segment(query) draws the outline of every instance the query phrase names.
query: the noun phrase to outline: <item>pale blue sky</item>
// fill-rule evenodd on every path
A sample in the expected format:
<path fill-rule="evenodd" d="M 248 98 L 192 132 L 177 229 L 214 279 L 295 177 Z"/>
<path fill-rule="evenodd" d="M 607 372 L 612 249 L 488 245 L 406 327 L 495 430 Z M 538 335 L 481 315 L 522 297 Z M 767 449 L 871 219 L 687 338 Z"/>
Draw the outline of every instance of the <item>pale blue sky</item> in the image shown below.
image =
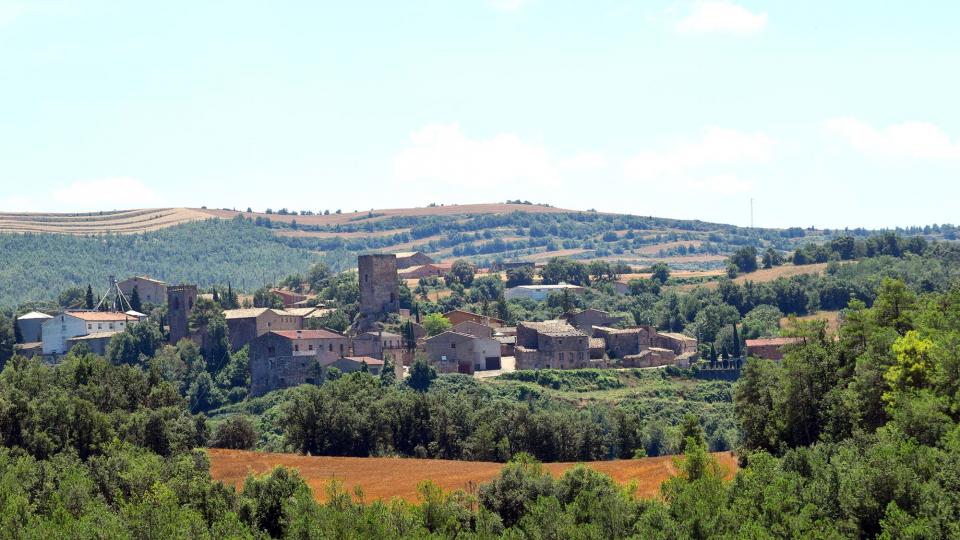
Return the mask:
<path fill-rule="evenodd" d="M 881 226 L 957 222 L 960 162 L 960 41 L 957 37 L 959 2 L 756 2 L 493 0 L 373 2 L 0 0 L 0 209 L 62 211 L 158 206 L 353 209 L 528 199 L 559 206 L 747 224 L 749 197 L 757 199 L 756 223 L 763 226 Z"/>

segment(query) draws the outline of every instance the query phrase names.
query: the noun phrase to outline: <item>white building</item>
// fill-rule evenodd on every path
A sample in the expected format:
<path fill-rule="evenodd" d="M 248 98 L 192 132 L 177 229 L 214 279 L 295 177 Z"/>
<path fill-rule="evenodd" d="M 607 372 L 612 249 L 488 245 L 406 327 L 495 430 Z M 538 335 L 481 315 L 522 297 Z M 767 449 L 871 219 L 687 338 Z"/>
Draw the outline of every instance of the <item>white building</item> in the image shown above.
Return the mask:
<path fill-rule="evenodd" d="M 124 313 L 114 312 L 80 311 L 60 313 L 43 324 L 42 329 L 43 355 L 62 355 L 69 351 L 70 346 L 67 341 L 75 337 L 98 333 L 123 331 L 128 324 L 135 324 L 138 319 Z"/>
<path fill-rule="evenodd" d="M 571 294 L 582 294 L 584 291 L 584 287 L 563 283 L 552 285 L 522 285 L 508 289 L 504 293 L 505 299 L 524 298 L 529 298 L 538 301 L 544 301 L 551 293 L 567 291 Z"/>

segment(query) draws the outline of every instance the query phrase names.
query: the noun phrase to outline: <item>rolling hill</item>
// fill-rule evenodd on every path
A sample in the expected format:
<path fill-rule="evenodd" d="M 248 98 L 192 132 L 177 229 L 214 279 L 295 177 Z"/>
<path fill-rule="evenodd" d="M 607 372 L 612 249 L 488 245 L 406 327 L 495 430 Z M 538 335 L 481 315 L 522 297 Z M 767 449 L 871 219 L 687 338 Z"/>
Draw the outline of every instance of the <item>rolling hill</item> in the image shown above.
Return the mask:
<path fill-rule="evenodd" d="M 189 208 L 167 208 L 65 214 L 45 213 L 0 213 L 0 304 L 10 306 L 29 301 L 51 300 L 70 287 L 103 284 L 108 276 L 150 275 L 167 281 L 197 283 L 202 287 L 230 282 L 239 289 L 249 291 L 290 274 L 303 272 L 315 261 L 324 261 L 337 271 L 354 266 L 357 253 L 423 250 L 439 261 L 465 257 L 479 263 L 506 260 L 543 262 L 558 255 L 583 260 L 600 259 L 622 261 L 639 267 L 663 260 L 679 272 L 723 269 L 727 255 L 745 245 L 789 251 L 804 243 L 824 241 L 842 234 L 869 236 L 875 232 L 860 229 L 852 231 L 747 228 L 699 221 L 570 210 L 535 204 L 498 203 L 373 210 L 322 214 L 281 210 L 262 213 Z"/>

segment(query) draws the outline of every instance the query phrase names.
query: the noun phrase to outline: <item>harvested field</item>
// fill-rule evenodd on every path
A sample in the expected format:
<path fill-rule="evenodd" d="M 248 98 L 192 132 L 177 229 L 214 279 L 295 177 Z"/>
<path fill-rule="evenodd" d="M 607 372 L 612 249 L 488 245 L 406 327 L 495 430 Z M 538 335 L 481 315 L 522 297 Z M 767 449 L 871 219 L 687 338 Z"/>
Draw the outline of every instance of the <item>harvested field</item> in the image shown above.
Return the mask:
<path fill-rule="evenodd" d="M 821 311 L 814 314 L 794 318 L 799 321 L 825 320 L 827 324 L 827 329 L 828 333 L 835 334 L 838 332 L 840 321 L 839 322 L 840 311 Z M 780 320 L 781 328 L 788 326 L 790 322 L 791 317 L 785 317 Z"/>
<path fill-rule="evenodd" d="M 63 214 L 43 213 L 0 213 L 0 232 L 9 233 L 55 233 L 79 235 L 108 233 L 127 234 L 141 233 L 178 225 L 183 223 L 212 218 L 203 211 L 184 208 L 166 208 L 164 209 L 145 209 L 108 212 Z"/>
<path fill-rule="evenodd" d="M 445 490 L 463 489 L 469 491 L 495 477 L 504 465 L 499 463 L 387 458 L 321 457 L 216 449 L 209 449 L 212 478 L 239 487 L 248 474 L 265 474 L 278 465 L 298 469 L 319 500 L 324 500 L 328 483 L 332 480 L 341 481 L 348 492 L 353 492 L 354 487 L 360 486 L 367 500 L 400 498 L 412 502 L 416 501 L 416 488 L 419 481 L 430 480 Z M 636 496 L 647 498 L 657 496 L 661 483 L 677 473 L 674 463 L 674 455 L 651 458 L 595 462 L 586 463 L 594 470 L 609 475 L 618 482 L 624 484 L 637 482 Z M 715 456 L 730 479 L 736 470 L 736 459 L 731 453 L 716 453 Z M 556 477 L 576 464 L 570 463 L 544 464 L 544 469 Z"/>
<path fill-rule="evenodd" d="M 466 214 L 503 214 L 517 211 L 531 213 L 559 213 L 578 212 L 573 210 L 535 205 L 493 203 L 489 204 L 470 204 L 398 209 L 382 209 L 351 211 L 338 214 L 305 216 L 289 214 L 287 215 L 241 212 L 229 210 L 202 210 L 212 216 L 230 219 L 239 214 L 254 218 L 258 216 L 281 222 L 289 222 L 295 219 L 299 224 L 310 225 L 328 225 L 369 222 L 397 216 L 442 216 Z M 367 217 L 371 212 L 374 217 Z"/>
<path fill-rule="evenodd" d="M 784 265 L 768 269 L 761 269 L 751 273 L 739 275 L 734 281 L 741 284 L 747 281 L 758 282 L 764 282 L 773 281 L 781 277 L 787 278 L 792 276 L 804 274 L 818 274 L 823 272 L 829 263 L 818 263 L 814 264 L 796 266 L 792 265 Z"/>

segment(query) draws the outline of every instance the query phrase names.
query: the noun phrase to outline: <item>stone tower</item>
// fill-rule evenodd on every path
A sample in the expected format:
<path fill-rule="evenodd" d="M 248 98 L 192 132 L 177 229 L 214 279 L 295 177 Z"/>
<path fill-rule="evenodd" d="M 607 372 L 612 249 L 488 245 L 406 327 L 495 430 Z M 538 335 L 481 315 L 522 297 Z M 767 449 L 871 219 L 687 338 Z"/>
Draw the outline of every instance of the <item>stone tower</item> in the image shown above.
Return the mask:
<path fill-rule="evenodd" d="M 176 285 L 168 288 L 167 295 L 169 334 L 170 344 L 176 344 L 181 340 L 190 336 L 188 324 L 189 317 L 192 311 L 198 294 L 196 285 Z"/>
<path fill-rule="evenodd" d="M 362 255 L 358 257 L 360 301 L 360 316 L 378 318 L 389 313 L 395 313 L 399 311 L 399 294 L 396 256 L 392 254 L 378 254 L 374 255 Z"/>

